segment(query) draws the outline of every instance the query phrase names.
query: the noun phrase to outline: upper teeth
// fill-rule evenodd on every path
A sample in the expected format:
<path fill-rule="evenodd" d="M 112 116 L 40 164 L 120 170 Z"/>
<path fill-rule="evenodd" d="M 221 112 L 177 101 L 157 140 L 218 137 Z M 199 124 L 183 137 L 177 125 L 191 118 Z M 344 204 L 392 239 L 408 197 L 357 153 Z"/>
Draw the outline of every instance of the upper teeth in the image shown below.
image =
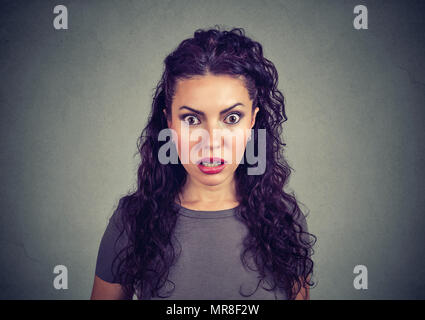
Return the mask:
<path fill-rule="evenodd" d="M 207 162 L 202 162 L 202 165 L 207 166 L 216 166 L 221 164 L 221 162 L 211 162 L 213 163 Z"/>

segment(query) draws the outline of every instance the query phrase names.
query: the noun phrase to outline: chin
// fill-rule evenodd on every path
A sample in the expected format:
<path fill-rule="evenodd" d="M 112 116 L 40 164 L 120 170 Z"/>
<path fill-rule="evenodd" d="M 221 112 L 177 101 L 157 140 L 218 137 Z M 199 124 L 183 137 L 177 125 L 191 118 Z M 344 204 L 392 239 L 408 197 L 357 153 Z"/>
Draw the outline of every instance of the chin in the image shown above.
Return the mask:
<path fill-rule="evenodd" d="M 230 179 L 232 174 L 233 176 L 233 172 L 230 172 L 230 173 L 226 170 L 216 174 L 205 174 L 201 172 L 197 172 L 193 177 L 196 177 L 197 180 L 204 185 L 213 186 L 219 185 Z M 229 169 L 231 168 L 226 168 Z"/>
<path fill-rule="evenodd" d="M 208 178 L 202 178 L 204 179 L 200 180 L 201 183 L 208 186 L 214 186 L 219 185 L 226 179 L 220 178 L 213 178 L 213 179 L 206 177 Z"/>
<path fill-rule="evenodd" d="M 214 174 L 207 174 L 202 172 L 196 167 L 192 167 L 188 170 L 186 170 L 190 176 L 198 181 L 203 184 L 209 186 L 213 186 L 218 185 L 222 183 L 228 179 L 230 175 L 234 174 L 234 168 L 236 171 L 236 168 L 227 167 L 222 171 L 218 173 Z M 229 173 L 229 168 L 230 170 L 231 173 Z"/>

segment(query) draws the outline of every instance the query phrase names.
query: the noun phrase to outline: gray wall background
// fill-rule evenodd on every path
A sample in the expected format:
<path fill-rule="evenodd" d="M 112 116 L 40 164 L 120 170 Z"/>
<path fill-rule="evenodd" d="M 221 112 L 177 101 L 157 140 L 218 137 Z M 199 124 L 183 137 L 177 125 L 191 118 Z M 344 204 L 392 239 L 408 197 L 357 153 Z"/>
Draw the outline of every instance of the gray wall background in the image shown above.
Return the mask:
<path fill-rule="evenodd" d="M 62 1 L 2 1 L 0 11 L 0 89 L 1 203 L 0 244 L 1 256 L 0 279 L 0 299 L 86 299 L 90 297 L 99 242 L 117 200 L 134 186 L 137 166 L 136 140 L 145 124 L 151 103 L 151 95 L 163 69 L 163 60 L 182 40 L 192 36 L 195 30 L 219 24 L 226 27 L 243 27 L 248 35 L 262 44 L 266 57 L 274 62 L 279 72 L 279 87 L 285 95 L 288 118 L 284 129 L 288 161 L 295 170 L 289 184 L 309 213 L 307 220 L 310 231 L 318 237 L 314 258 L 316 287 L 311 290 L 311 299 L 425 299 L 424 216 L 424 138 L 425 54 L 424 1 L 230 1 Z M 369 12 L 369 30 L 353 29 L 353 7 L 358 4 L 366 5 Z M 69 13 L 69 30 L 53 29 L 53 7 L 58 4 L 66 5 Z M 56 290 L 53 286 L 53 267 L 60 264 L 68 266 L 69 290 Z M 359 264 L 368 266 L 369 290 L 355 290 L 353 268 Z"/>

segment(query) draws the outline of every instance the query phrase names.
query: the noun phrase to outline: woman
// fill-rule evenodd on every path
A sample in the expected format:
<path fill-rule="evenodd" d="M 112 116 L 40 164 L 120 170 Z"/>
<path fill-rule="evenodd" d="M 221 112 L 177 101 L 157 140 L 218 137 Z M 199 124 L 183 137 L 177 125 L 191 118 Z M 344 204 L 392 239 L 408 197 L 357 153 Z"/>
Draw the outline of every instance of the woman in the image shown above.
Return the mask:
<path fill-rule="evenodd" d="M 283 157 L 282 124 L 286 119 L 283 94 L 277 89 L 278 76 L 274 65 L 262 55 L 262 45 L 246 37 L 242 28 L 223 31 L 216 29 L 194 31 L 194 37 L 183 41 L 165 60 L 165 69 L 156 90 L 148 123 L 139 140 L 138 147 L 141 157 L 136 191 L 120 199 L 100 244 L 91 299 L 131 299 L 135 294 L 138 299 L 240 299 L 245 297 L 253 299 L 309 299 L 309 286 L 314 284 L 311 279 L 313 264 L 311 257 L 315 237 L 307 232 L 307 224 L 294 195 L 283 190 L 288 181 L 291 169 Z M 171 133 L 171 141 L 164 142 L 164 129 Z M 173 154 L 178 154 L 178 161 L 169 161 Z"/>

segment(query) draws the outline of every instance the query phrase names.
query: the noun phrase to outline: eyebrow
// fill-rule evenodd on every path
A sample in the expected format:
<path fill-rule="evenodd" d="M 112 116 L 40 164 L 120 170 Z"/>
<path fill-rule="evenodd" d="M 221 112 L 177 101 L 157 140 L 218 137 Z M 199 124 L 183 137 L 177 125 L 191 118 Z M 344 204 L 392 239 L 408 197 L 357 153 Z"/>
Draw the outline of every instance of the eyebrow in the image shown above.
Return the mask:
<path fill-rule="evenodd" d="M 204 116 L 205 114 L 204 112 L 191 108 L 187 106 L 182 106 L 178 109 L 180 110 L 183 109 L 187 109 L 193 112 L 201 115 Z M 235 104 L 221 111 L 220 110 L 220 115 L 223 114 L 239 105 L 244 106 L 242 103 L 239 102 Z"/>

